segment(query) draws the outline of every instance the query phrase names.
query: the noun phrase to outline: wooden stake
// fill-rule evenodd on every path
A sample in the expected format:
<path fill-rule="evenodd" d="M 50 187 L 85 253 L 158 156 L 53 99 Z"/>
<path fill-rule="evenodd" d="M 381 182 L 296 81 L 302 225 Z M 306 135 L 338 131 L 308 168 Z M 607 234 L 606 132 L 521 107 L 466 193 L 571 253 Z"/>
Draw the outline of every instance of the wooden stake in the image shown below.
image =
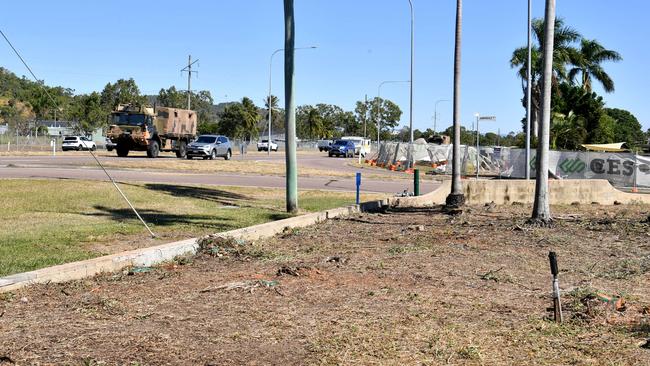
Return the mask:
<path fill-rule="evenodd" d="M 561 304 L 559 283 L 558 276 L 559 272 L 557 262 L 557 257 L 556 253 L 551 251 L 549 254 L 549 259 L 551 270 L 553 277 L 553 285 L 552 283 L 553 291 L 553 300 L 554 316 L 554 320 L 559 323 L 563 323 L 563 318 Z"/>

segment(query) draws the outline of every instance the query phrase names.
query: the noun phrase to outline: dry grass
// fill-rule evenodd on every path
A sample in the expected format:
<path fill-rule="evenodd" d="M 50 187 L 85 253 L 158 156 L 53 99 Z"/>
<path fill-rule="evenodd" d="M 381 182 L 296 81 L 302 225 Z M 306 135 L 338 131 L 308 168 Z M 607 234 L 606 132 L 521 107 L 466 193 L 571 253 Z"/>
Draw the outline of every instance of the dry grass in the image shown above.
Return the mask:
<path fill-rule="evenodd" d="M 553 207 L 560 218 L 553 229 L 524 226 L 531 207 L 507 207 L 475 207 L 455 217 L 424 210 L 359 215 L 346 220 L 334 220 L 255 243 L 219 242 L 204 246 L 207 252 L 196 258 L 179 260 L 147 271 L 138 270 L 70 283 L 43 285 L 6 295 L 0 306 L 0 355 L 20 363 L 63 364 L 266 364 L 445 365 L 650 365 L 650 350 L 638 347 L 649 335 L 650 275 L 643 259 L 650 255 L 648 225 L 640 222 L 647 217 L 649 206 L 605 207 Z M 560 326 L 548 319 L 550 280 L 547 253 L 555 249 L 559 257 L 566 322 Z M 627 302 L 625 310 L 618 311 L 589 295 L 597 292 L 623 297 Z"/>
<path fill-rule="evenodd" d="M 243 160 L 237 160 L 235 155 L 234 160 L 226 161 L 222 159 L 217 159 L 213 161 L 170 159 L 144 159 L 130 160 L 126 159 L 114 160 L 103 160 L 103 164 L 107 167 L 125 169 L 152 169 L 170 171 L 179 171 L 203 173 L 232 173 L 266 175 L 285 175 L 285 166 L 283 162 L 279 163 L 259 161 Z M 300 176 L 321 176 L 344 177 L 353 177 L 356 173 L 341 171 L 329 171 L 307 167 L 299 167 Z"/>
<path fill-rule="evenodd" d="M 13 179 L 0 181 L 0 276 L 131 249 L 156 245 L 175 240 L 229 230 L 288 217 L 284 209 L 284 191 L 280 189 L 268 189 L 236 187 L 190 186 L 151 183 L 141 184 L 119 184 L 123 190 L 159 238 L 152 239 L 110 183 L 78 180 L 34 180 Z M 353 193 L 316 191 L 302 191 L 299 196 L 301 208 L 308 212 L 352 204 L 355 198 Z M 363 195 L 364 199 L 377 199 L 378 195 Z"/>

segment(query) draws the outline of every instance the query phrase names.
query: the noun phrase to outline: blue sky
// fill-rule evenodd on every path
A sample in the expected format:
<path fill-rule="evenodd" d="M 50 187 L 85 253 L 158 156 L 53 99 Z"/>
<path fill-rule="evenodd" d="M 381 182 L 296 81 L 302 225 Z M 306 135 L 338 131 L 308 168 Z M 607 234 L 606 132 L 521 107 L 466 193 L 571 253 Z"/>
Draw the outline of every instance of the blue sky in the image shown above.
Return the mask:
<path fill-rule="evenodd" d="M 268 89 L 269 57 L 274 50 L 283 47 L 283 0 L 222 0 L 189 2 L 167 1 L 35 1 L 3 1 L 0 25 L 38 76 L 48 84 L 68 86 L 79 93 L 101 90 L 106 83 L 121 78 L 133 77 L 144 93 L 153 94 L 171 85 L 186 89 L 186 78 L 179 73 L 189 54 L 200 60 L 198 79 L 193 80 L 192 89 L 210 89 L 216 102 L 233 101 L 247 95 L 261 106 Z M 406 80 L 409 76 L 409 11 L 408 0 L 295 0 L 296 24 L 296 47 L 317 45 L 317 50 L 296 50 L 296 104 L 332 103 L 352 111 L 355 101 L 376 96 L 378 83 L 385 80 Z M 524 111 L 521 105 L 521 84 L 508 62 L 513 50 L 526 42 L 526 0 L 464 0 L 461 120 L 470 128 L 474 112 L 497 116 L 497 121 L 481 123 L 482 131 L 518 131 Z M 605 95 L 597 86 L 596 91 L 604 96 L 608 106 L 630 110 L 641 122 L 645 130 L 650 128 L 650 114 L 645 87 L 650 85 L 650 75 L 645 68 L 650 58 L 646 37 L 650 34 L 646 16 L 650 11 L 650 2 L 639 0 L 616 2 L 601 0 L 558 0 L 557 14 L 588 38 L 597 39 L 604 45 L 621 53 L 624 59 L 621 63 L 604 65 L 616 83 L 616 93 Z M 435 100 L 452 98 L 455 1 L 414 0 L 415 15 L 414 128 L 425 129 L 432 126 Z M 408 84 L 390 84 L 382 87 L 382 96 L 397 102 L 403 111 L 402 124 L 408 124 Z M 0 47 L 0 65 L 22 75 L 28 73 L 4 42 Z M 273 60 L 273 93 L 283 98 L 283 72 L 281 52 Z M 438 129 L 451 125 L 451 103 L 443 102 L 438 104 Z M 544 1 L 534 0 L 534 17 L 543 17 Z"/>

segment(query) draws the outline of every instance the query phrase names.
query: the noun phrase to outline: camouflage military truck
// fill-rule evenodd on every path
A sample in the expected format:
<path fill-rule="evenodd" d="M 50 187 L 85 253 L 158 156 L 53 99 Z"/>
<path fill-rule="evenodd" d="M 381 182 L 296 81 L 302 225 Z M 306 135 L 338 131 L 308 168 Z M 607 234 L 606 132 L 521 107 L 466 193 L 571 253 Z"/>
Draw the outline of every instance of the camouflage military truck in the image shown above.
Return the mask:
<path fill-rule="evenodd" d="M 107 136 L 112 142 L 116 144 L 115 148 L 118 156 L 123 157 L 127 156 L 130 151 L 146 151 L 148 157 L 153 158 L 157 157 L 160 151 L 174 151 L 177 157 L 182 158 L 186 157 L 187 144 L 196 137 L 197 118 L 196 111 L 165 107 L 153 107 L 125 105 L 120 105 L 110 115 L 110 125 Z"/>

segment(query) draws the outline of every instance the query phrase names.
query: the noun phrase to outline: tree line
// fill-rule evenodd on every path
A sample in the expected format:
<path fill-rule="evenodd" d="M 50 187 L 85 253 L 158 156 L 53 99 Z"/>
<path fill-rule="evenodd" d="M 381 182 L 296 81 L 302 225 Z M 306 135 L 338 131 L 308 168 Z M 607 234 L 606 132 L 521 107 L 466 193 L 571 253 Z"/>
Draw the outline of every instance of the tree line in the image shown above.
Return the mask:
<path fill-rule="evenodd" d="M 36 126 L 27 122 L 34 120 L 55 120 L 75 122 L 77 131 L 87 133 L 99 128 L 108 128 L 108 115 L 120 104 L 153 105 L 187 109 L 187 91 L 178 89 L 174 86 L 160 89 L 158 95 L 143 95 L 134 79 L 122 79 L 106 84 L 102 91 L 75 95 L 73 89 L 60 87 L 50 87 L 16 75 L 4 68 L 0 68 L 0 123 L 8 123 L 11 129 L 25 135 Z M 356 135 L 377 136 L 377 118 L 381 119 L 380 138 L 385 139 L 393 138 L 392 131 L 398 125 L 402 112 L 395 103 L 387 99 L 377 98 L 367 101 L 358 101 L 354 111 L 347 111 L 337 105 L 321 103 L 313 105 L 302 105 L 297 108 L 297 138 L 306 139 L 335 138 L 344 135 Z M 272 96 L 270 102 L 265 99 L 263 107 L 257 106 L 251 98 L 245 97 L 238 101 L 215 105 L 210 92 L 206 90 L 190 93 L 191 108 L 197 112 L 199 134 L 218 133 L 237 139 L 251 140 L 268 134 L 268 114 L 270 109 L 272 120 L 271 130 L 275 134 L 284 132 L 284 110 L 278 106 L 279 98 Z"/>

